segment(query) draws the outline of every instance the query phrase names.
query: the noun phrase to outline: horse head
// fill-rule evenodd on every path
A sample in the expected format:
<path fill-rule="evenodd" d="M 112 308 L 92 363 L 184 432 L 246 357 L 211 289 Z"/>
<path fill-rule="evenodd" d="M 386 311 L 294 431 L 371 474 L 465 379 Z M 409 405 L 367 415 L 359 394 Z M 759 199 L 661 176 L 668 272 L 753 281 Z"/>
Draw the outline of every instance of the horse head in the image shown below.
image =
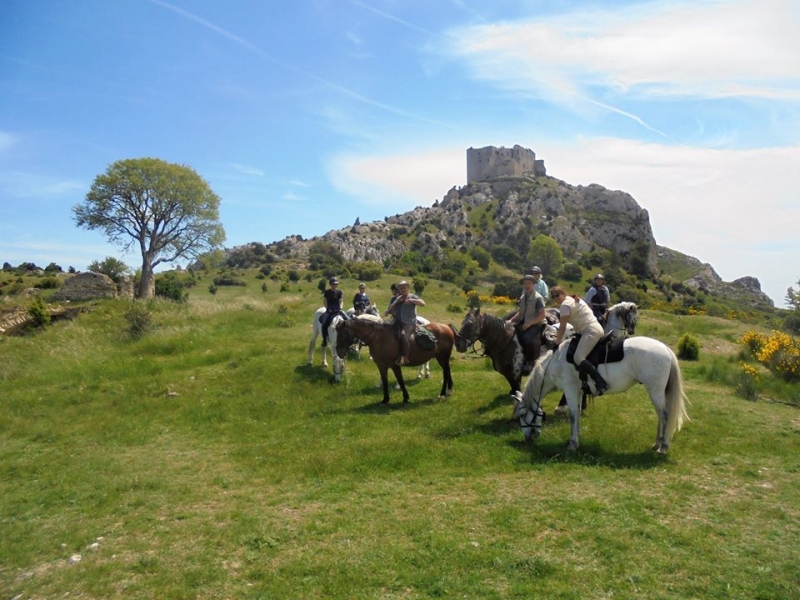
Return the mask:
<path fill-rule="evenodd" d="M 471 345 L 481 337 L 482 324 L 482 320 L 479 307 L 476 309 L 470 309 L 463 321 L 460 329 L 456 338 L 456 349 L 460 352 L 466 352 L 469 346 Z"/>
<path fill-rule="evenodd" d="M 623 321 L 628 335 L 634 335 L 638 319 L 638 308 L 636 304 L 631 302 L 625 302 L 627 311 L 624 311 Z"/>
<path fill-rule="evenodd" d="M 337 356 L 341 359 L 345 359 L 352 344 L 356 337 L 348 325 L 354 321 L 352 320 L 342 320 L 336 324 L 336 330 L 337 334 L 335 351 Z"/>
<path fill-rule="evenodd" d="M 539 405 L 535 409 L 527 405 L 524 399 L 523 392 L 518 391 L 511 396 L 514 400 L 514 412 L 511 420 L 519 419 L 520 426 L 526 441 L 538 438 L 541 434 L 544 418 L 544 412 Z"/>

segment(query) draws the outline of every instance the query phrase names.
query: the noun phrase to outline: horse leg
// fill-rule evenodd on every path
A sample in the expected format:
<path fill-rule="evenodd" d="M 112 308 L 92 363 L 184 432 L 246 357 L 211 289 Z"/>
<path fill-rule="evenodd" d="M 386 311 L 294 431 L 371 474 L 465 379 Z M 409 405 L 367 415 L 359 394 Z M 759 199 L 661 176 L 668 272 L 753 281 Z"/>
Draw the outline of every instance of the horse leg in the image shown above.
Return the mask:
<path fill-rule="evenodd" d="M 383 398 L 382 403 L 386 405 L 389 401 L 389 394 L 388 375 L 386 367 L 379 367 L 383 391 Z"/>
<path fill-rule="evenodd" d="M 668 417 L 668 412 L 666 406 L 666 398 L 663 390 L 648 390 L 649 394 L 657 415 L 658 421 L 656 440 L 651 449 L 661 454 L 666 454 L 669 447 L 669 443 L 666 436 Z"/>
<path fill-rule="evenodd" d="M 430 371 L 430 361 L 427 361 L 424 365 L 424 378 L 428 380 L 431 376 Z"/>
<path fill-rule="evenodd" d="M 443 372 L 443 383 L 439 398 L 441 398 L 452 395 L 453 387 L 453 383 L 449 360 L 449 354 L 446 356 L 437 355 L 436 359 L 438 363 L 442 368 Z"/>
<path fill-rule="evenodd" d="M 580 404 L 581 392 L 579 387 L 575 389 L 565 390 L 569 411 L 569 417 L 571 429 L 571 434 L 568 446 L 568 451 L 576 451 L 579 446 L 580 424 Z"/>
<path fill-rule="evenodd" d="M 403 403 L 409 403 L 409 395 L 405 385 L 401 367 L 399 365 L 393 364 L 392 369 L 396 377 L 398 384 L 399 384 L 403 394 Z"/>
<path fill-rule="evenodd" d="M 317 337 L 317 333 L 315 329 L 312 333 L 308 351 L 308 358 L 307 365 L 312 367 L 313 361 L 316 341 Z"/>

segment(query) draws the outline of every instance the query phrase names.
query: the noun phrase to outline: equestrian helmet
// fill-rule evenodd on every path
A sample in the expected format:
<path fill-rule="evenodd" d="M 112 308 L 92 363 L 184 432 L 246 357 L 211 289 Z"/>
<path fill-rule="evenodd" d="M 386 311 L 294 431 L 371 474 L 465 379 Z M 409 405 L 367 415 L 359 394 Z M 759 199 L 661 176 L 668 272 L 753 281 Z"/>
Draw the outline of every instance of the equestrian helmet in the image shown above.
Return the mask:
<path fill-rule="evenodd" d="M 329 279 L 329 283 L 332 285 L 337 284 L 339 284 L 339 282 L 338 278 L 334 276 Z"/>

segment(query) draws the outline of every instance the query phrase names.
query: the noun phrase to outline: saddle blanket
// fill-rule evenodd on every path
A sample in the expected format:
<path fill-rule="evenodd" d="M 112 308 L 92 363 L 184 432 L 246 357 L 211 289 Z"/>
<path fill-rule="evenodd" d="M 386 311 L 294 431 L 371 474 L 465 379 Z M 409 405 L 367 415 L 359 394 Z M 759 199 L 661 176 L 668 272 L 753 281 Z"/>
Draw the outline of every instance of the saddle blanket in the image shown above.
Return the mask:
<path fill-rule="evenodd" d="M 623 360 L 624 356 L 624 347 L 625 337 L 615 337 L 612 332 L 600 339 L 595 347 L 588 356 L 588 360 L 596 366 L 603 364 L 619 362 Z M 567 361 L 574 364 L 574 355 L 582 335 L 578 334 L 571 339 L 567 352 Z"/>
<path fill-rule="evenodd" d="M 436 347 L 437 339 L 435 335 L 425 327 L 417 327 L 415 331 L 414 338 L 422 350 L 432 350 Z"/>

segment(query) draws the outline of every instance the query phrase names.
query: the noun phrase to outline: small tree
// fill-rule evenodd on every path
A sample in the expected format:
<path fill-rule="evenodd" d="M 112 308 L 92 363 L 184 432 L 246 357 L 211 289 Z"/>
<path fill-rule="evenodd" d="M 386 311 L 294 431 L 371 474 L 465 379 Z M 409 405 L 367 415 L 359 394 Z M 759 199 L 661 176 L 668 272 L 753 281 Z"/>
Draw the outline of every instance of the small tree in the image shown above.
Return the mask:
<path fill-rule="evenodd" d="M 114 257 L 108 256 L 102 261 L 94 261 L 88 265 L 88 270 L 94 272 L 104 274 L 111 278 L 115 283 L 119 283 L 124 276 L 130 273 L 130 268 L 122 261 Z"/>
<path fill-rule="evenodd" d="M 559 271 L 564 259 L 563 253 L 557 242 L 552 237 L 541 234 L 531 241 L 528 256 L 528 261 L 531 265 L 535 264 L 540 266 L 546 276 L 555 276 Z"/>
<path fill-rule="evenodd" d="M 420 295 L 424 292 L 425 287 L 427 286 L 428 280 L 424 277 L 419 276 L 414 278 L 413 282 L 413 286 L 415 294 Z"/>
<path fill-rule="evenodd" d="M 77 226 L 91 230 L 100 229 L 111 242 L 120 244 L 127 249 L 137 244 L 142 256 L 142 271 L 138 292 L 139 298 L 149 297 L 153 270 L 158 264 L 172 262 L 180 258 L 194 258 L 219 246 L 225 239 L 224 229 L 219 222 L 219 198 L 192 168 L 152 158 L 118 160 L 95 179 L 84 201 L 73 209 Z"/>

